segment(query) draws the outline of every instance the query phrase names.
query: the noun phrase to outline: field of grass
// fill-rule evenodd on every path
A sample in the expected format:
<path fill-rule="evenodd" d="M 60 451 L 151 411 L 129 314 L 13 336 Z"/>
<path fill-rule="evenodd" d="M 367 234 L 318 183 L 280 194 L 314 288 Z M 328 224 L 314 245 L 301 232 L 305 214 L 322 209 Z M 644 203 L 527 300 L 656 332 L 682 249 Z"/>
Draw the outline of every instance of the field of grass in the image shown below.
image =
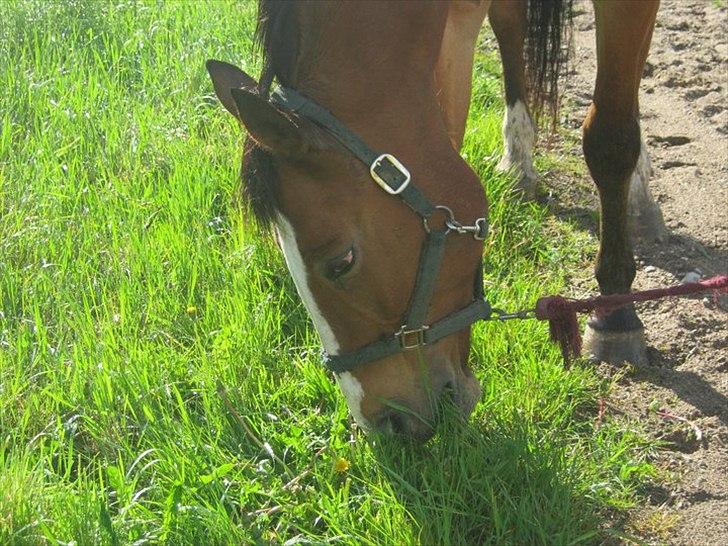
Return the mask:
<path fill-rule="evenodd" d="M 203 64 L 207 58 L 227 59 L 257 74 L 259 58 L 252 45 L 254 2 L 163 2 L 124 0 L 6 0 L 0 4 L 0 337 L 0 544 L 477 544 L 590 544 L 619 533 L 619 515 L 636 501 L 639 488 L 654 472 L 648 461 L 651 448 L 634 424 L 610 419 L 595 427 L 596 400 L 611 387 L 584 364 L 566 373 L 542 323 L 480 324 L 474 331 L 474 368 L 485 390 L 470 425 L 452 424 L 424 448 L 406 448 L 364 438 L 350 423 L 344 399 L 318 361 L 319 344 L 275 245 L 246 222 L 234 201 L 243 135 L 215 100 Z M 478 55 L 473 111 L 464 154 L 482 177 L 491 201 L 492 235 L 487 245 L 486 286 L 490 299 L 506 309 L 529 305 L 546 292 L 564 292 L 569 274 L 582 271 L 595 250 L 591 236 L 551 216 L 543 206 L 514 204 L 508 197 L 509 179 L 494 174 L 502 111 L 497 59 L 492 52 Z"/>

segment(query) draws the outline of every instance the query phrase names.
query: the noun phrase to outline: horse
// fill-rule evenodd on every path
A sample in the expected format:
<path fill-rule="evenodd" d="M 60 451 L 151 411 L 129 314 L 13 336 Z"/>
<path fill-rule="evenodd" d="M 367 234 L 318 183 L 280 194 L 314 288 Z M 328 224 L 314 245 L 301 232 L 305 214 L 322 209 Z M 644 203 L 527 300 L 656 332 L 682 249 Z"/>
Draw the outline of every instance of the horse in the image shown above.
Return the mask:
<path fill-rule="evenodd" d="M 499 167 L 517 172 L 522 198 L 532 198 L 536 180 L 531 157 L 536 134 L 532 112 L 557 103 L 573 0 L 466 0 L 410 2 L 291 2 L 259 0 L 256 36 L 265 60 L 259 81 L 227 62 L 209 60 L 206 65 L 217 97 L 247 132 L 243 155 L 243 191 L 258 223 L 274 233 L 300 296 L 322 341 L 328 367 L 332 370 L 355 420 L 362 428 L 422 442 L 435 434 L 439 403 L 447 396 L 466 419 L 480 396 L 480 385 L 468 366 L 471 324 L 493 313 L 483 296 L 482 267 L 488 203 L 479 178 L 459 153 L 469 109 L 474 52 L 481 24 L 488 15 L 502 56 L 505 88 L 504 154 Z M 642 224 L 661 219 L 645 183 L 646 150 L 641 142 L 637 94 L 660 0 L 595 2 L 598 66 L 594 95 L 583 125 L 583 154 L 600 196 L 600 248 L 596 263 L 596 278 L 602 294 L 629 292 L 635 273 L 629 230 L 630 218 Z M 632 306 L 590 317 L 585 346 L 594 360 L 640 361 L 645 355 L 644 327 Z"/>

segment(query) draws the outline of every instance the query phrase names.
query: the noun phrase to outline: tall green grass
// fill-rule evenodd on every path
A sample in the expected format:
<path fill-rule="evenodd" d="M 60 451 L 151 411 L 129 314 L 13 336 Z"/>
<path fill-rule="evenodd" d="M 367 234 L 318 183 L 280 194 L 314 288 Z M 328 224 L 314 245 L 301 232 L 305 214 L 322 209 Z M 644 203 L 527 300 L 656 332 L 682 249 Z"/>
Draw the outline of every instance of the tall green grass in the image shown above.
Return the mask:
<path fill-rule="evenodd" d="M 226 59 L 256 74 L 259 60 L 252 44 L 254 2 L 140 2 L 128 0 L 11 0 L 0 3 L 0 341 L 0 544 L 572 544 L 600 542 L 612 529 L 614 514 L 634 503 L 636 487 L 653 472 L 646 461 L 650 448 L 628 422 L 593 423 L 597 397 L 610 388 L 585 365 L 565 373 L 541 323 L 478 325 L 474 335 L 474 367 L 485 391 L 470 425 L 452 423 L 429 445 L 416 449 L 367 441 L 350 423 L 345 402 L 318 361 L 318 342 L 276 247 L 247 224 L 234 204 L 242 134 L 214 99 L 203 65 L 207 58 Z M 464 153 L 488 187 L 493 233 L 487 246 L 487 290 L 492 300 L 509 309 L 529 305 L 544 292 L 563 292 L 568 273 L 584 268 L 595 247 L 588 235 L 549 215 L 542 206 L 517 204 L 507 195 L 511 180 L 494 173 L 501 113 L 498 65 L 492 52 L 478 54 L 472 115 Z"/>

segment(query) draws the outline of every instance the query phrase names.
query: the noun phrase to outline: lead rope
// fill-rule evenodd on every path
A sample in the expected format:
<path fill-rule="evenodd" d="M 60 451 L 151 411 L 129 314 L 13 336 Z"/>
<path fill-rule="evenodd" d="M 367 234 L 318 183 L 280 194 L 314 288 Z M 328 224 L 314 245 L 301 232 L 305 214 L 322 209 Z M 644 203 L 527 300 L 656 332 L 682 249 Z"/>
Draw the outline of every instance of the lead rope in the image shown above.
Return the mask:
<path fill-rule="evenodd" d="M 728 275 L 720 275 L 706 280 L 663 288 L 652 289 L 623 294 L 603 295 L 582 299 L 574 299 L 556 295 L 544 297 L 537 300 L 535 308 L 513 313 L 507 313 L 494 309 L 494 315 L 488 320 L 503 320 L 535 318 L 549 321 L 550 340 L 559 344 L 564 361 L 564 365 L 568 368 L 573 358 L 581 356 L 582 342 L 576 313 L 590 313 L 596 311 L 612 311 L 630 303 L 649 301 L 669 297 L 688 295 L 712 290 L 715 295 L 728 292 Z"/>

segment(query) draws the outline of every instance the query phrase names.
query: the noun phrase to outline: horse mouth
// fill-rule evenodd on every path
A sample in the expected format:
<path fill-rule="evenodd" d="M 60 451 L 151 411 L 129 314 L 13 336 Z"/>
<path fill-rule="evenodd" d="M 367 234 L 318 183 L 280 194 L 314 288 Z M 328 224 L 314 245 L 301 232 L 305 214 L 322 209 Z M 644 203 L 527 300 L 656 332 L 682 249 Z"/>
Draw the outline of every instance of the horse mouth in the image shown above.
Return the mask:
<path fill-rule="evenodd" d="M 481 387 L 479 382 L 471 372 L 468 370 L 455 380 L 446 383 L 443 387 L 434 409 L 432 422 L 433 434 L 437 430 L 444 432 L 446 428 L 443 424 L 453 417 L 458 421 L 466 423 L 474 410 L 481 395 Z"/>
<path fill-rule="evenodd" d="M 442 386 L 438 397 L 430 401 L 430 409 L 422 413 L 403 408 L 404 404 L 397 402 L 393 402 L 390 407 L 379 413 L 373 421 L 373 429 L 379 433 L 419 444 L 423 444 L 439 432 L 443 432 L 449 428 L 445 423 L 455 421 L 466 423 L 475 407 L 480 396 L 481 389 L 477 380 L 472 374 L 459 377 L 457 381 L 451 381 Z"/>
<path fill-rule="evenodd" d="M 464 420 L 468 420 L 476 406 L 481 394 L 481 387 L 479 382 L 468 368 L 464 367 L 464 372 L 457 383 L 451 382 L 446 385 L 441 400 L 441 405 L 444 403 L 449 403 L 453 405 Z"/>

